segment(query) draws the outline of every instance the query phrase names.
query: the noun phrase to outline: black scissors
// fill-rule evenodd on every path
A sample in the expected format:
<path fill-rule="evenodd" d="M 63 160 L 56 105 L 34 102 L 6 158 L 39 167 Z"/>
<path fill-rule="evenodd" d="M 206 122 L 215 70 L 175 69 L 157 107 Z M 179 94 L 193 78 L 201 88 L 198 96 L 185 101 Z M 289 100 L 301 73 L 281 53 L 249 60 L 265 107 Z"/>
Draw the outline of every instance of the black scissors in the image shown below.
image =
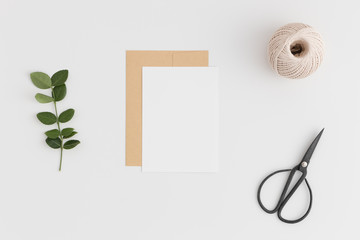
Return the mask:
<path fill-rule="evenodd" d="M 312 206 L 312 192 L 309 184 L 306 178 L 307 172 L 307 168 L 313 153 L 320 139 L 324 129 L 322 129 L 309 147 L 300 163 L 293 168 L 289 169 L 279 170 L 272 173 L 265 178 L 261 183 L 258 189 L 257 197 L 260 207 L 267 213 L 272 214 L 277 212 L 278 218 L 282 221 L 286 223 L 297 223 L 301 221 L 306 218 L 310 211 Z M 310 202 L 308 208 L 306 212 L 303 216 L 298 219 L 294 220 L 287 220 L 282 217 L 281 213 L 284 207 L 289 200 L 303 181 L 305 182 L 309 191 L 310 197 Z M 285 171 L 290 171 L 289 175 L 287 179 L 286 183 L 280 196 L 280 198 L 275 208 L 272 210 L 267 209 L 262 203 L 260 196 L 263 185 L 268 179 L 274 175 L 283 172 L 287 172 Z M 286 196 L 288 189 L 290 184 L 294 176 L 297 171 L 300 171 L 302 174 L 294 186 Z"/>

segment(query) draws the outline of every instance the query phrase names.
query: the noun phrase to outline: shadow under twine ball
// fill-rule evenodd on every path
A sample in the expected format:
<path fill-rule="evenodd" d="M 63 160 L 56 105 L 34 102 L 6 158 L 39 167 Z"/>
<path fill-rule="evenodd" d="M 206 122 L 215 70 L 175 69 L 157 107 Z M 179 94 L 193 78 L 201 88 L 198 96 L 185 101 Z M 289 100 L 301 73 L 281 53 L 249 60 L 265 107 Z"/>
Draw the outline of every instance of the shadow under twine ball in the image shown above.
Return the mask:
<path fill-rule="evenodd" d="M 302 23 L 291 23 L 279 28 L 274 34 L 269 42 L 268 49 L 268 53 L 269 61 L 273 69 L 281 76 L 292 79 L 296 79 L 305 78 L 317 70 L 323 60 L 324 48 L 321 35 L 310 26 Z"/>

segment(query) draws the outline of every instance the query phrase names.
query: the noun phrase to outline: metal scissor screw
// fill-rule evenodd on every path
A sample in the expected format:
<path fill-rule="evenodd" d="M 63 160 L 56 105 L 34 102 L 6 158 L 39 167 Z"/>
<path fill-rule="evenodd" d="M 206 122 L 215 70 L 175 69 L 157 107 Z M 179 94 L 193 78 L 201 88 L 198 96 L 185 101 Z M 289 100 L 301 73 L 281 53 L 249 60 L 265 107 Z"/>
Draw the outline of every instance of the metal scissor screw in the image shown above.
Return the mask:
<path fill-rule="evenodd" d="M 307 165 L 307 161 L 306 163 L 305 161 L 301 163 L 301 166 L 305 168 L 306 166 L 307 168 L 308 163 Z"/>

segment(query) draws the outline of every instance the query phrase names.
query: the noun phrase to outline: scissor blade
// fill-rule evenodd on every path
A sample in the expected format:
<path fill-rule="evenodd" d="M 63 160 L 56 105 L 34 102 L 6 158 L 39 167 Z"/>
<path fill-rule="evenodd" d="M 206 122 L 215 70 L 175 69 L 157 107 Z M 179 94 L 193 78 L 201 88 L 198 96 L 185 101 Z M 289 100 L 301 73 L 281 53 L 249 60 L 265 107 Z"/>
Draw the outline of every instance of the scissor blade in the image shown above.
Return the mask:
<path fill-rule="evenodd" d="M 323 128 L 313 141 L 312 143 L 305 154 L 301 162 L 307 162 L 308 165 L 309 163 L 309 162 L 316 147 L 321 137 L 324 130 L 324 128 Z"/>

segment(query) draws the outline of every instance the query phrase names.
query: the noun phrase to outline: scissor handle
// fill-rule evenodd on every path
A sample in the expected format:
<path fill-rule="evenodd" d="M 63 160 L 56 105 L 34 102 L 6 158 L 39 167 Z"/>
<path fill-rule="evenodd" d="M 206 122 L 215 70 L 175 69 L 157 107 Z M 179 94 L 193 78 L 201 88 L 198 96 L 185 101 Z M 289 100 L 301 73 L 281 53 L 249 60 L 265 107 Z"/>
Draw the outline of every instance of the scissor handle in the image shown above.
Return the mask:
<path fill-rule="evenodd" d="M 260 207 L 266 212 L 270 214 L 277 212 L 277 214 L 280 220 L 286 223 L 296 223 L 302 221 L 309 213 L 311 209 L 312 205 L 312 192 L 309 184 L 305 177 L 306 177 L 307 172 L 306 171 L 302 171 L 302 175 L 287 195 L 286 194 L 290 184 L 295 174 L 298 169 L 298 167 L 297 166 L 292 169 L 287 169 L 276 171 L 267 176 L 261 183 L 258 190 L 257 197 Z M 301 217 L 299 219 L 293 220 L 284 219 L 281 215 L 281 213 L 284 207 L 288 201 L 292 196 L 300 185 L 304 180 L 309 190 L 310 197 L 310 201 L 309 206 L 305 214 Z M 290 171 L 290 173 L 278 202 L 274 209 L 272 210 L 267 209 L 263 204 L 260 197 L 261 193 L 261 190 L 265 182 L 274 175 L 283 172 L 288 172 L 286 171 Z"/>

